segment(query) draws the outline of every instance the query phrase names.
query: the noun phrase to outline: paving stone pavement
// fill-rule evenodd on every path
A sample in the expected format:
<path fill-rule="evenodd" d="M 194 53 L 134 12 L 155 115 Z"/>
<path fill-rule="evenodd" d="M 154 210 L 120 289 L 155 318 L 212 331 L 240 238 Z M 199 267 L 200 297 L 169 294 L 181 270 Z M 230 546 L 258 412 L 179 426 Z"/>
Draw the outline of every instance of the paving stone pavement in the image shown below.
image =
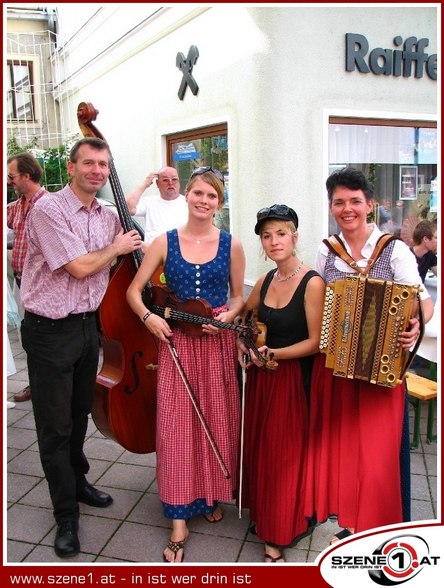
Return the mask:
<path fill-rule="evenodd" d="M 81 517 L 79 535 L 81 551 L 70 563 L 89 562 L 105 563 L 162 562 L 162 553 L 169 537 L 169 522 L 163 517 L 157 491 L 155 472 L 155 454 L 139 455 L 131 453 L 101 434 L 90 419 L 85 448 L 91 467 L 88 477 L 89 482 L 114 496 L 114 503 L 106 509 L 96 509 L 80 503 Z M 8 378 L 5 399 L 7 454 L 6 453 L 7 488 L 4 498 L 7 502 L 6 523 L 7 549 L 6 562 L 11 563 L 18 562 L 37 563 L 62 561 L 54 554 L 53 545 L 56 530 L 48 490 L 39 459 L 31 401 L 16 403 L 14 408 L 6 409 L 6 402 L 28 383 L 26 357 L 21 345 L 17 329 L 8 326 L 8 336 L 11 344 L 17 372 Z M 248 511 L 244 510 L 240 519 L 235 503 L 223 504 L 224 518 L 220 524 L 209 524 L 201 517 L 191 520 L 189 526 L 191 535 L 186 548 L 186 563 L 199 562 L 250 563 L 263 562 L 263 544 L 248 531 L 249 523 Z M 411 451 L 412 493 L 412 517 L 414 521 L 434 520 L 437 516 L 437 443 L 427 444 L 425 435 L 427 410 L 424 406 L 421 427 L 421 439 L 419 448 Z M 339 529 L 335 521 L 328 521 L 315 528 L 311 536 L 304 538 L 294 548 L 284 550 L 287 562 L 312 563 L 328 545 L 331 537 Z"/>

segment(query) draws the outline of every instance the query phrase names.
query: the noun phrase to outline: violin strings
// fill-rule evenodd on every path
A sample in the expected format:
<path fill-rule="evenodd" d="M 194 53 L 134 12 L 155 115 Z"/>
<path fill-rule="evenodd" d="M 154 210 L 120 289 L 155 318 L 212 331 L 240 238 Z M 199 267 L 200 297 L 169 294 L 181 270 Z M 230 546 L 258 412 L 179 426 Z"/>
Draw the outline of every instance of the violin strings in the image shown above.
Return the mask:
<path fill-rule="evenodd" d="M 258 360 L 262 362 L 265 367 L 271 369 L 272 357 L 268 359 L 262 354 L 259 351 L 250 333 L 251 333 L 254 327 L 245 325 L 237 325 L 230 323 L 225 323 L 206 317 L 180 311 L 170 307 L 163 307 L 154 304 L 151 308 L 152 312 L 162 317 L 165 317 L 165 312 L 168 308 L 168 319 L 197 324 L 204 324 L 209 323 L 222 328 L 232 330 L 238 331 L 242 340 L 243 340 L 248 348 L 253 350 Z"/>
<path fill-rule="evenodd" d="M 224 329 L 233 330 L 243 333 L 248 332 L 250 328 L 220 321 L 206 317 L 172 309 L 170 307 L 169 317 L 173 320 L 195 323 L 196 324 L 205 324 L 209 323 Z M 166 308 L 154 305 L 156 306 L 152 306 L 152 311 L 161 316 L 164 316 Z"/>
<path fill-rule="evenodd" d="M 113 159 L 110 160 L 110 176 L 109 178 L 113 193 L 115 197 L 120 219 L 126 233 L 134 228 L 134 226 L 124 195 Z M 142 255 L 141 250 L 132 251 L 132 255 L 136 268 L 139 268 L 142 262 Z"/>

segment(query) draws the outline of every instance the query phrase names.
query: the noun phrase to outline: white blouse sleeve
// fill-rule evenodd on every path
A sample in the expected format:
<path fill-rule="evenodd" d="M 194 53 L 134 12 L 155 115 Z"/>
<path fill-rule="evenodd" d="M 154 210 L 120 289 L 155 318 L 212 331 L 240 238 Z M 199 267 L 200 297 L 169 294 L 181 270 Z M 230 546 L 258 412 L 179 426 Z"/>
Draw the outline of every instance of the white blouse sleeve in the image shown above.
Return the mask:
<path fill-rule="evenodd" d="M 391 258 L 391 265 L 394 276 L 394 281 L 407 284 L 421 284 L 423 289 L 420 295 L 421 300 L 431 297 L 422 282 L 418 269 L 416 258 L 407 245 L 402 241 L 396 239 Z"/>

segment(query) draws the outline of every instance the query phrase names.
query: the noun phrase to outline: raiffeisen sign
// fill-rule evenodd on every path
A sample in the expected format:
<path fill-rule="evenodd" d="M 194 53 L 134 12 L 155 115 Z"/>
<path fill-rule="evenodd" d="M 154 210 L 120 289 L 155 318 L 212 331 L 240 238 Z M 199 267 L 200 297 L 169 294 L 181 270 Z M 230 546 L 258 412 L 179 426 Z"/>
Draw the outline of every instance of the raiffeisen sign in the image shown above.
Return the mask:
<path fill-rule="evenodd" d="M 394 47 L 402 47 L 398 49 L 376 48 L 369 52 L 369 42 L 363 34 L 346 33 L 346 70 L 351 72 L 357 70 L 362 73 L 372 73 L 376 75 L 411 77 L 422 78 L 425 71 L 431 80 L 437 80 L 437 54 L 428 55 L 424 50 L 429 44 L 429 39 L 424 38 L 418 40 L 415 36 L 409 37 L 404 40 L 401 36 L 396 36 L 393 40 Z"/>

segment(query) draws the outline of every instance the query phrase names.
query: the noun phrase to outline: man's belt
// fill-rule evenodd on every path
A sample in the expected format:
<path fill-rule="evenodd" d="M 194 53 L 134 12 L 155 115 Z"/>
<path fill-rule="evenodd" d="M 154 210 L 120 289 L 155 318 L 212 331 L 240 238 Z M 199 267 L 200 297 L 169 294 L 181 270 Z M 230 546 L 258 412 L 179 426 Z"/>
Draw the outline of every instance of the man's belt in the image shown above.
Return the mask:
<path fill-rule="evenodd" d="M 43 323 L 52 323 L 64 321 L 79 320 L 85 320 L 96 315 L 96 311 L 77 313 L 73 314 L 69 314 L 65 317 L 59 319 L 55 319 L 43 316 L 33 313 L 29 311 L 25 311 L 25 322 L 27 318 L 33 321 Z"/>

